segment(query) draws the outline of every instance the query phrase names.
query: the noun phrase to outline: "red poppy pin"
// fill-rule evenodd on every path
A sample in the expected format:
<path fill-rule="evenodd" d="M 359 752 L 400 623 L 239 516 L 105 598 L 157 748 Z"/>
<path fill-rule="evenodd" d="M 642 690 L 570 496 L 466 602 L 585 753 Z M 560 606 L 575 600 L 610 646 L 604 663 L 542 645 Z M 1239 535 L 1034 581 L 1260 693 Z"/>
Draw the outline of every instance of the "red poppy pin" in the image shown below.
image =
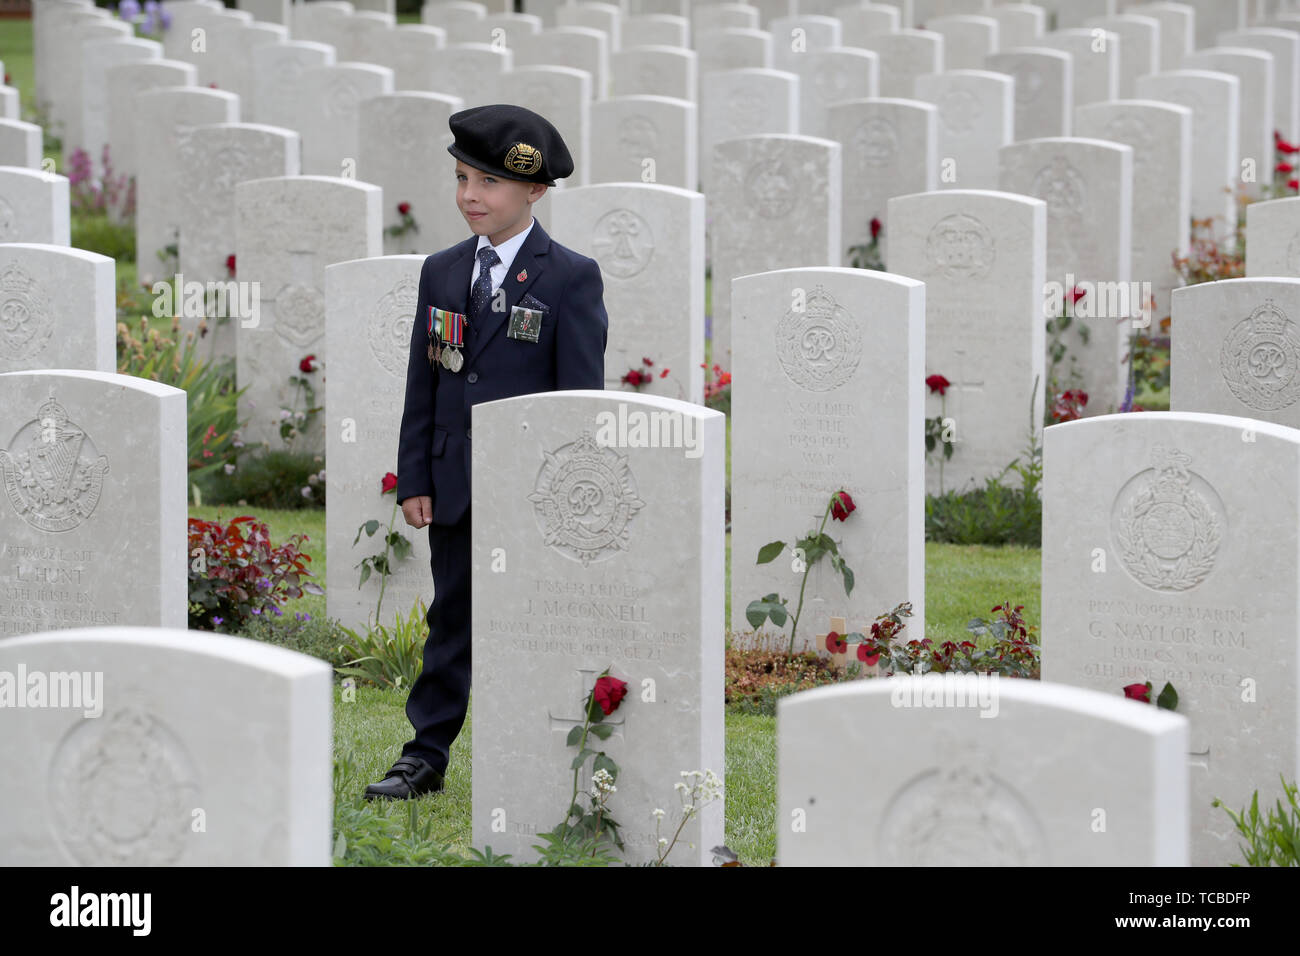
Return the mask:
<path fill-rule="evenodd" d="M 526 281 L 527 277 L 527 270 L 523 269 L 517 274 L 516 279 L 518 282 L 522 282 Z"/>

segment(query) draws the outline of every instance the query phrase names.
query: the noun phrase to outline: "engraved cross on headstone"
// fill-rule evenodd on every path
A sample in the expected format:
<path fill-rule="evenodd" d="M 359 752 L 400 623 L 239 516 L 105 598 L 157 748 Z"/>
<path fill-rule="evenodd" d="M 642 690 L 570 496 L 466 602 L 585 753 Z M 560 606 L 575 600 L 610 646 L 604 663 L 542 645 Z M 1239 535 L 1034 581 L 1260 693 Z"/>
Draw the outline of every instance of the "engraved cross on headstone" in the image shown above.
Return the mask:
<path fill-rule="evenodd" d="M 594 686 L 597 678 L 601 672 L 593 669 L 580 669 L 575 670 L 576 678 L 575 683 L 578 701 L 584 700 Z M 574 726 L 582 726 L 586 714 L 579 713 L 575 718 L 565 718 L 554 715 L 548 707 L 547 713 L 550 729 L 567 734 Z M 626 738 L 623 732 L 626 717 L 621 717 L 616 720 L 607 718 L 601 723 L 615 728 L 611 737 L 616 736 Z"/>

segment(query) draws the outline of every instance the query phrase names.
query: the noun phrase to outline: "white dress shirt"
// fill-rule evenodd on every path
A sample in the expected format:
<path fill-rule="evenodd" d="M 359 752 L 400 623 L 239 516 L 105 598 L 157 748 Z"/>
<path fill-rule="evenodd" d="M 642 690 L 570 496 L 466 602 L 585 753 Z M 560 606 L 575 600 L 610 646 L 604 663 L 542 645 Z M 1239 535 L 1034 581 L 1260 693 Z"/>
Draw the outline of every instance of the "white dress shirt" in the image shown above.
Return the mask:
<path fill-rule="evenodd" d="M 502 285 L 519 250 L 535 224 L 535 219 L 530 218 L 530 222 L 527 228 L 494 248 L 501 262 L 492 267 L 490 272 L 493 294 Z M 479 235 L 475 256 L 475 262 L 472 271 L 470 285 L 471 293 L 480 270 L 478 254 L 484 247 L 493 246 L 487 236 Z"/>

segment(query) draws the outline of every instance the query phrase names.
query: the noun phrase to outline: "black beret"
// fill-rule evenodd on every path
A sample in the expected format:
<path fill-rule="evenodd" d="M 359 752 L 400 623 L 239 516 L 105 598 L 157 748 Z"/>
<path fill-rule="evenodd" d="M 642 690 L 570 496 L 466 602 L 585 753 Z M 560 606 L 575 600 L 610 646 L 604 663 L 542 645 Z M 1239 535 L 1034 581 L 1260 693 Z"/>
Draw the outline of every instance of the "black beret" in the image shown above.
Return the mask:
<path fill-rule="evenodd" d="M 449 126 L 455 140 L 447 149 L 456 158 L 478 169 L 510 179 L 555 186 L 555 179 L 572 175 L 574 163 L 558 130 L 546 119 L 533 111 L 515 105 L 493 104 L 466 109 L 449 116 Z"/>

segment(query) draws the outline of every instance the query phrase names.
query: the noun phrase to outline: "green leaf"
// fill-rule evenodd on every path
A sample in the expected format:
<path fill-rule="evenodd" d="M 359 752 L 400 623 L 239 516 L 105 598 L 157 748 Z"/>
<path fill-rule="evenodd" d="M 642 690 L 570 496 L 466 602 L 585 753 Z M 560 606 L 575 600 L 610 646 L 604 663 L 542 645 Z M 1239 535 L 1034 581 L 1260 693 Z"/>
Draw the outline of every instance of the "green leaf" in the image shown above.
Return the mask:
<path fill-rule="evenodd" d="M 359 587 L 364 585 L 371 573 L 370 560 L 369 558 L 361 563 L 361 575 Z"/>
<path fill-rule="evenodd" d="M 612 734 L 614 730 L 614 726 L 603 724 L 597 724 L 590 727 L 590 732 L 602 740 L 608 739 Z"/>
<path fill-rule="evenodd" d="M 566 746 L 577 746 L 582 740 L 582 726 L 574 726 L 566 737 Z"/>
<path fill-rule="evenodd" d="M 1167 709 L 1172 711 L 1176 710 L 1178 702 L 1178 695 L 1171 683 L 1166 682 L 1157 699 L 1157 706 L 1163 709 Z"/>
<path fill-rule="evenodd" d="M 763 564 L 771 562 L 783 552 L 786 546 L 783 541 L 773 541 L 763 546 L 759 551 L 756 564 Z"/>
<path fill-rule="evenodd" d="M 769 616 L 771 605 L 766 599 L 758 599 L 750 602 L 745 611 L 746 618 L 752 628 L 758 629 Z"/>
<path fill-rule="evenodd" d="M 375 519 L 370 519 L 362 526 L 368 536 L 373 536 L 380 526 L 380 522 Z"/>
<path fill-rule="evenodd" d="M 593 763 L 593 774 L 597 771 L 604 769 L 613 777 L 616 779 L 619 771 L 618 765 L 611 759 L 603 753 L 599 753 Z"/>
<path fill-rule="evenodd" d="M 841 572 L 843 579 L 846 596 L 851 595 L 855 580 L 853 571 L 846 564 L 841 561 Z"/>

